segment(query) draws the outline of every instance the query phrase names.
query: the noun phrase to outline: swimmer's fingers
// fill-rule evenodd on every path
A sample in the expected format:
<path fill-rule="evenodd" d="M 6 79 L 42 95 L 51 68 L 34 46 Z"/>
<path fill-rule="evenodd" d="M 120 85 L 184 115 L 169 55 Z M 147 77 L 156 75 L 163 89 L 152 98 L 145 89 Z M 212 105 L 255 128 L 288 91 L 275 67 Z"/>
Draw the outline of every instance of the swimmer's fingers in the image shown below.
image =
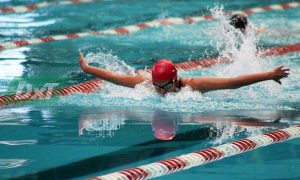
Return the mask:
<path fill-rule="evenodd" d="M 84 58 L 82 53 L 80 51 L 80 60 L 83 60 Z"/>
<path fill-rule="evenodd" d="M 283 64 L 282 66 L 277 67 L 276 70 L 278 70 L 289 71 L 291 69 L 287 68 L 284 68 Z"/>
<path fill-rule="evenodd" d="M 284 65 L 278 67 L 274 70 L 283 70 L 281 69 L 285 66 L 282 66 Z"/>
<path fill-rule="evenodd" d="M 285 71 L 290 71 L 290 69 L 288 68 L 284 69 L 281 70 Z"/>
<path fill-rule="evenodd" d="M 290 69 L 286 68 L 284 69 L 283 67 L 285 66 L 279 66 L 281 67 L 277 67 L 273 72 L 274 77 L 273 80 L 279 84 L 282 84 L 281 79 L 284 78 L 288 77 L 290 73 Z"/>
<path fill-rule="evenodd" d="M 84 58 L 82 53 L 80 53 L 80 63 L 86 63 L 87 65 L 87 60 Z"/>
<path fill-rule="evenodd" d="M 289 74 L 290 73 L 290 69 L 282 69 L 282 70 L 285 74 Z"/>
<path fill-rule="evenodd" d="M 80 66 L 83 71 L 86 71 L 87 67 L 89 66 L 88 63 L 85 58 L 84 58 L 82 53 L 80 53 L 80 61 L 79 59 Z"/>
<path fill-rule="evenodd" d="M 281 85 L 282 84 L 280 80 L 278 78 L 277 80 L 273 80 L 276 82 Z"/>
<path fill-rule="evenodd" d="M 290 73 L 288 72 L 289 73 L 285 73 L 284 72 L 283 77 L 288 77 Z"/>
<path fill-rule="evenodd" d="M 279 76 L 288 76 L 290 72 L 290 69 L 288 68 L 284 68 L 284 66 L 280 66 L 280 67 L 275 68 L 273 72 L 276 77 L 276 75 Z"/>
<path fill-rule="evenodd" d="M 288 69 L 281 69 L 282 71 L 282 76 L 284 77 L 288 77 L 288 76 L 290 73 L 290 69 L 286 68 Z"/>

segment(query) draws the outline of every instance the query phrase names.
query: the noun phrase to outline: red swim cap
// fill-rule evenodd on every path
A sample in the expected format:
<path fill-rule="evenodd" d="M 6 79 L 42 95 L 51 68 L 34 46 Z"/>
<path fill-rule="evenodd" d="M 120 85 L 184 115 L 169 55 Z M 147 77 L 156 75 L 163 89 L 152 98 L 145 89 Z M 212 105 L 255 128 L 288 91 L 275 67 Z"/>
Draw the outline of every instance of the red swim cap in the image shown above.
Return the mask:
<path fill-rule="evenodd" d="M 152 69 L 152 81 L 166 80 L 170 80 L 177 79 L 177 71 L 174 64 L 169 60 L 167 59 L 162 59 L 155 63 Z"/>

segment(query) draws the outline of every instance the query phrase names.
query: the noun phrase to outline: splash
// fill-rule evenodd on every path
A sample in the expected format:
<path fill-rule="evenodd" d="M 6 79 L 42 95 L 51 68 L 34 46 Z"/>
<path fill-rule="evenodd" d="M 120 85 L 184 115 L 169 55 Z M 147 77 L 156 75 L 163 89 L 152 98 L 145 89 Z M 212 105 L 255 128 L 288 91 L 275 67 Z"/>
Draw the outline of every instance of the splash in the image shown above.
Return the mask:
<path fill-rule="evenodd" d="M 240 31 L 239 29 L 235 29 L 229 22 L 228 17 L 224 15 L 223 7 L 215 7 L 211 9 L 213 17 L 218 20 L 217 25 L 215 29 L 215 35 L 213 39 L 216 45 L 216 48 L 219 54 L 219 57 L 225 57 L 231 59 L 232 63 L 225 66 L 220 66 L 215 68 L 215 76 L 222 77 L 234 77 L 242 75 L 263 72 L 269 71 L 273 69 L 275 64 L 270 61 L 267 61 L 259 56 L 259 51 L 258 44 L 260 37 L 256 30 L 257 29 L 253 23 L 249 19 L 245 32 Z M 276 97 L 280 92 L 276 84 L 274 83 L 265 82 L 243 88 L 244 94 L 247 94 L 247 97 L 257 98 L 263 95 Z M 241 97 L 245 97 L 245 95 L 242 95 L 238 90 L 234 95 L 241 95 Z M 224 91 L 225 93 L 233 95 L 233 93 L 229 91 Z"/>
<path fill-rule="evenodd" d="M 86 56 L 87 61 L 90 63 L 99 67 L 105 68 L 105 69 L 120 73 L 135 75 L 135 73 L 134 68 L 131 67 L 124 62 L 125 61 L 120 60 L 118 56 L 115 55 L 114 56 L 112 51 L 109 51 L 105 49 L 104 49 L 97 53 L 88 53 Z"/>
<path fill-rule="evenodd" d="M 257 46 L 259 38 L 255 30 L 256 28 L 250 20 L 244 33 L 238 29 L 236 29 L 231 25 L 229 23 L 228 17 L 224 16 L 223 7 L 215 7 L 211 9 L 213 17 L 218 20 L 217 26 L 215 29 L 215 34 L 214 39 L 217 49 L 219 53 L 220 57 L 225 57 L 233 60 L 233 63 L 220 70 L 217 75 L 224 77 L 231 77 L 250 73 L 254 73 L 263 71 L 260 57 L 257 56 Z"/>

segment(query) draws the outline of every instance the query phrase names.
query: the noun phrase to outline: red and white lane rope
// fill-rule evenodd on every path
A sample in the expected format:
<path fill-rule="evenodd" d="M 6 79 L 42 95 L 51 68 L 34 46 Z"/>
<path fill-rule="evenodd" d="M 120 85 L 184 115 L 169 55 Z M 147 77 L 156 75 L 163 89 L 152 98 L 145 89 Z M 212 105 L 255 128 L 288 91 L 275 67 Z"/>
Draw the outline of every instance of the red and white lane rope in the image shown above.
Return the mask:
<path fill-rule="evenodd" d="M 248 151 L 250 151 L 260 147 L 266 146 L 280 142 L 300 137 L 300 126 L 293 127 L 277 130 L 272 132 L 260 135 L 250 137 L 225 144 L 215 147 L 213 147 L 191 153 L 168 159 L 145 165 L 133 168 L 128 169 L 105 175 L 99 176 L 94 178 L 90 178 L 90 180 L 135 180 L 148 179 L 161 176 L 167 175 L 176 172 L 205 164 Z"/>
<path fill-rule="evenodd" d="M 59 89 L 48 90 L 40 91 L 36 91 L 24 93 L 8 95 L 0 96 L 0 106 L 2 106 L 19 102 L 37 99 L 45 99 L 49 98 L 53 96 L 61 96 L 70 95 L 74 93 L 91 93 L 96 91 L 101 88 L 103 82 L 99 79 L 95 79 L 93 80 L 87 81 L 83 83 L 78 84 Z"/>
<path fill-rule="evenodd" d="M 213 66 L 219 64 L 224 64 L 232 62 L 229 58 L 221 57 L 223 58 L 216 58 L 202 59 L 190 61 L 188 61 L 174 64 L 177 69 L 188 70 L 193 70 L 205 68 Z M 274 47 L 264 50 L 262 50 L 259 54 L 260 57 L 275 56 L 280 56 L 284 55 L 288 53 L 296 52 L 300 51 L 300 43 L 296 43 L 296 44 L 281 46 Z M 137 70 L 137 73 L 141 73 L 145 71 L 145 70 Z M 151 68 L 147 69 L 146 70 L 147 72 L 151 72 Z"/>
<path fill-rule="evenodd" d="M 62 1 L 42 2 L 37 4 L 33 4 L 21 6 L 8 7 L 0 8 L 0 14 L 3 13 L 21 13 L 30 11 L 41 8 L 52 5 L 63 5 L 72 4 L 87 3 L 91 3 L 97 1 L 95 0 L 65 0 L 67 1 Z"/>
<path fill-rule="evenodd" d="M 286 54 L 289 53 L 300 51 L 300 43 L 298 43 L 296 44 L 289 45 L 274 47 L 270 48 L 261 52 L 260 55 L 261 57 L 272 56 L 281 56 Z"/>
<path fill-rule="evenodd" d="M 177 63 L 174 64 L 177 69 L 186 70 L 195 70 L 199 69 L 206 68 L 219 64 L 223 64 L 230 63 L 231 61 L 230 59 L 226 58 L 210 58 L 208 59 L 202 59 Z M 147 69 L 141 69 L 136 71 L 136 73 L 141 74 L 143 74 L 146 70 L 146 72 L 151 73 L 152 69 L 153 68 L 149 68 Z"/>
<path fill-rule="evenodd" d="M 30 93 L 21 94 L 16 94 L 0 96 L 0 106 L 6 105 L 22 101 L 26 101 L 35 99 L 39 99 L 47 97 L 51 97 L 53 95 L 69 95 L 72 93 L 89 93 L 95 91 L 100 88 L 102 83 L 100 79 L 96 79 L 90 81 L 60 89 L 54 89 L 52 94 L 50 94 L 45 91 L 37 91 Z M 175 64 L 176 68 L 184 70 L 193 70 L 205 68 L 213 66 L 221 63 L 231 63 L 230 59 L 226 58 L 209 58 L 211 59 L 206 59 L 191 61 L 184 62 Z M 262 51 L 261 56 L 280 56 L 292 52 L 300 51 L 300 43 L 297 44 L 275 47 Z M 137 73 L 143 73 L 145 70 L 137 70 Z M 146 69 L 147 72 L 151 73 L 151 68 Z"/>
<path fill-rule="evenodd" d="M 74 33 L 63 35 L 58 35 L 46 37 L 31 39 L 27 39 L 15 41 L 10 42 L 0 43 L 0 51 L 8 49 L 19 48 L 17 47 L 28 46 L 34 44 L 44 43 L 48 42 L 64 40 L 69 39 L 80 38 L 93 35 L 121 35 L 134 33 L 147 28 L 154 27 L 172 25 L 177 25 L 187 23 L 194 23 L 207 20 L 211 20 L 214 18 L 211 16 L 195 16 L 197 17 L 175 18 L 171 18 L 155 20 L 134 25 L 132 25 L 111 29 L 98 31 L 86 32 Z M 290 3 L 282 4 L 278 4 L 262 7 L 257 7 L 242 11 L 235 11 L 231 14 L 238 13 L 251 14 L 274 10 L 281 10 L 298 7 L 300 6 L 300 2 L 294 2 Z"/>

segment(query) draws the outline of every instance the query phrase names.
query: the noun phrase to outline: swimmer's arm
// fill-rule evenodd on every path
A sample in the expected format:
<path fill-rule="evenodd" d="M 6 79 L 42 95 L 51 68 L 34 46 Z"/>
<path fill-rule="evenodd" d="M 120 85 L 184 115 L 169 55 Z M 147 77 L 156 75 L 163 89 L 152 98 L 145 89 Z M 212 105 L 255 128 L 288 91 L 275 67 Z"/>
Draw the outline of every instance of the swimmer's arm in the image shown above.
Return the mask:
<path fill-rule="evenodd" d="M 88 65 L 87 61 L 84 58 L 81 52 L 80 55 L 80 66 L 83 71 L 89 74 L 91 74 L 98 77 L 102 79 L 118 85 L 134 88 L 137 84 L 144 82 L 146 79 L 146 77 L 139 75 L 135 76 L 131 75 L 121 74 L 104 69 L 100 68 L 93 67 Z"/>
<path fill-rule="evenodd" d="M 245 75 L 232 78 L 193 78 L 189 80 L 186 84 L 192 87 L 192 89 L 201 91 L 202 92 L 206 92 L 215 90 L 228 89 L 236 89 L 245 86 L 264 81 L 269 80 L 273 80 L 278 83 L 281 84 L 281 79 L 289 76 L 289 69 L 283 69 L 283 66 L 280 67 L 276 68 L 272 71 L 268 72 Z"/>

